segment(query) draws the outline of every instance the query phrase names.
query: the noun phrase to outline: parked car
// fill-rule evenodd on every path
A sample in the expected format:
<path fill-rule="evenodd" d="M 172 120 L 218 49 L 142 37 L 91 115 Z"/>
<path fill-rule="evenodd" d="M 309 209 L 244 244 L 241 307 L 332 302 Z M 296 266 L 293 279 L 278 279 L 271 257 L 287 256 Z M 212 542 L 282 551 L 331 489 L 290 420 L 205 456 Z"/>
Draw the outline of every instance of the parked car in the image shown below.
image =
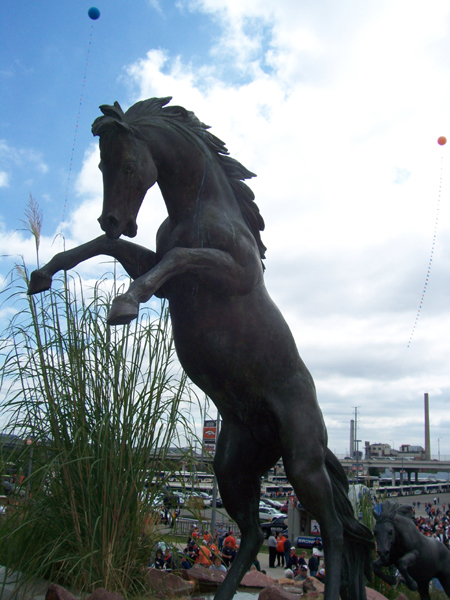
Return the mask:
<path fill-rule="evenodd" d="M 281 512 L 280 508 L 281 509 L 283 505 L 283 504 L 275 500 L 273 500 L 269 498 L 261 498 L 260 501 L 260 503 L 264 503 L 264 504 L 276 509 L 279 512 Z"/>
<path fill-rule="evenodd" d="M 193 491 L 189 496 L 189 500 L 193 500 L 197 499 L 201 501 L 202 505 L 202 507 L 208 507 L 212 506 L 212 497 L 205 493 L 206 492 L 201 492 Z"/>
<path fill-rule="evenodd" d="M 197 494 L 203 499 L 204 503 L 204 505 L 210 507 L 212 504 L 212 497 L 206 493 L 204 492 L 198 492 Z"/>
<path fill-rule="evenodd" d="M 152 508 L 158 508 L 164 505 L 164 495 L 160 494 L 153 499 L 150 505 L 151 505 Z"/>
<path fill-rule="evenodd" d="M 287 518 L 284 514 L 280 517 L 275 518 L 269 522 L 262 523 L 261 527 L 265 539 L 268 539 L 271 534 L 276 535 L 280 532 L 287 532 Z"/>
<path fill-rule="evenodd" d="M 271 521 L 275 518 L 279 517 L 283 517 L 286 515 L 284 515 L 275 509 L 271 507 L 263 505 L 263 507 L 260 503 L 259 510 L 259 519 L 262 521 Z"/>

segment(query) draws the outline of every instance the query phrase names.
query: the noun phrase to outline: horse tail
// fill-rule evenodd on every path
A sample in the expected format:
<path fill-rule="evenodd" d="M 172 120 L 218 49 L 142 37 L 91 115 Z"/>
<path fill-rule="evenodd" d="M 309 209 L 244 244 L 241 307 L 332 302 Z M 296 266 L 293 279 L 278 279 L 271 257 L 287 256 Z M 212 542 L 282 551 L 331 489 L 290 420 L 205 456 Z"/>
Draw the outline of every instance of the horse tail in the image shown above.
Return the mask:
<path fill-rule="evenodd" d="M 375 546 L 372 533 L 370 529 L 355 519 L 352 506 L 348 497 L 349 489 L 348 479 L 341 464 L 334 454 L 327 448 L 325 463 L 332 485 L 335 509 L 344 529 L 344 542 L 340 593 L 342 600 L 366 600 L 365 577 L 371 582 L 372 576 L 372 551 Z"/>

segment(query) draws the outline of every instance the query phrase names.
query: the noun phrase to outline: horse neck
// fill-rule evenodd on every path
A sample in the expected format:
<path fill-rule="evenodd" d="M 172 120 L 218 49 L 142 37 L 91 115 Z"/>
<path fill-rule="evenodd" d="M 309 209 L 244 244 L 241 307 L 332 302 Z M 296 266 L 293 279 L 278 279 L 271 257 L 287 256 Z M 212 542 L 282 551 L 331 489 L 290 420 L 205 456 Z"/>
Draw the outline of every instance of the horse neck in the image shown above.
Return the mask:
<path fill-rule="evenodd" d="M 158 129 L 156 135 L 152 136 L 149 146 L 154 157 L 158 172 L 158 177 L 157 181 L 166 204 L 170 218 L 176 222 L 194 216 L 200 205 L 210 202 L 226 202 L 236 205 L 236 200 L 225 174 L 210 150 L 199 141 L 192 140 L 178 132 Z"/>
<path fill-rule="evenodd" d="M 395 541 L 394 543 L 397 547 L 402 546 L 407 542 L 408 533 L 410 534 L 412 530 L 416 530 L 414 523 L 407 518 L 401 515 L 396 515 L 393 520 L 395 536 Z"/>

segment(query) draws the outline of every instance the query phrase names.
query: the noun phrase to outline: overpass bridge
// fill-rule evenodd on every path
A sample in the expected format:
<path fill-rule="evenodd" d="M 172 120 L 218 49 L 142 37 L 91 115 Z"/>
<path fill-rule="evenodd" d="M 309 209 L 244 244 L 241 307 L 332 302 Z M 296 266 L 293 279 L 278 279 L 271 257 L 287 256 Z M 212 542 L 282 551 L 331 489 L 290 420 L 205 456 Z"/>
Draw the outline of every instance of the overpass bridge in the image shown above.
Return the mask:
<path fill-rule="evenodd" d="M 339 461 L 346 470 L 356 470 L 356 465 L 359 471 L 368 472 L 369 467 L 374 467 L 380 469 L 389 469 L 392 473 L 392 485 L 395 485 L 396 481 L 395 477 L 396 473 L 400 473 L 400 481 L 404 482 L 406 475 L 408 483 L 421 483 L 418 476 L 419 472 L 442 471 L 450 472 L 450 461 L 440 461 L 435 459 L 429 460 L 412 460 L 408 458 L 386 458 L 374 458 L 357 460 L 345 459 Z"/>

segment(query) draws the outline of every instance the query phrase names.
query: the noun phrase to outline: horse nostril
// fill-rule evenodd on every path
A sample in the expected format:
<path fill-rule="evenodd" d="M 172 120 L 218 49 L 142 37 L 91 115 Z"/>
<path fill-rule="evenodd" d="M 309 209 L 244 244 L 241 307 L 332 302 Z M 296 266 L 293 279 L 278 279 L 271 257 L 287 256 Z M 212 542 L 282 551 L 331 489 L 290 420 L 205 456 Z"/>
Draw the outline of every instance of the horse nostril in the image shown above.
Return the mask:
<path fill-rule="evenodd" d="M 119 221 L 117 217 L 115 215 L 111 214 L 109 214 L 106 219 L 107 226 L 112 229 L 116 229 L 119 224 Z"/>

